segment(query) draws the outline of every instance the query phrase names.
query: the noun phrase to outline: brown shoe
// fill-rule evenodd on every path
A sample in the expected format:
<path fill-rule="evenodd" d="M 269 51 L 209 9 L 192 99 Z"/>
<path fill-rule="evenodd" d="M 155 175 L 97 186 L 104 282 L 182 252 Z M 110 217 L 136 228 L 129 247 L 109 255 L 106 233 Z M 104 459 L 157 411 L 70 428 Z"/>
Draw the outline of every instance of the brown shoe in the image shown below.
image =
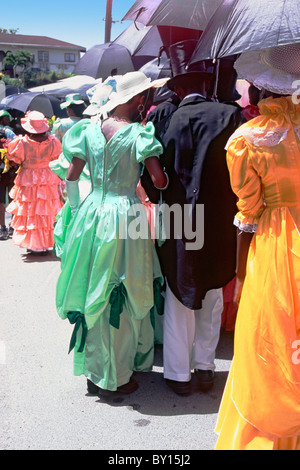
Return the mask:
<path fill-rule="evenodd" d="M 121 395 L 127 395 L 132 393 L 138 389 L 139 385 L 137 381 L 131 377 L 129 382 L 123 385 L 118 387 L 117 390 L 114 391 L 103 389 L 99 387 L 98 393 L 100 396 L 107 397 L 113 397 Z"/>
<path fill-rule="evenodd" d="M 199 390 L 203 392 L 207 392 L 211 390 L 213 386 L 214 382 L 214 371 L 210 370 L 205 370 L 195 369 L 196 385 L 198 389 Z"/>
<path fill-rule="evenodd" d="M 182 396 L 186 396 L 190 395 L 193 391 L 191 381 L 186 382 L 182 382 L 168 379 L 165 379 L 165 381 L 166 385 L 172 389 L 176 394 Z"/>

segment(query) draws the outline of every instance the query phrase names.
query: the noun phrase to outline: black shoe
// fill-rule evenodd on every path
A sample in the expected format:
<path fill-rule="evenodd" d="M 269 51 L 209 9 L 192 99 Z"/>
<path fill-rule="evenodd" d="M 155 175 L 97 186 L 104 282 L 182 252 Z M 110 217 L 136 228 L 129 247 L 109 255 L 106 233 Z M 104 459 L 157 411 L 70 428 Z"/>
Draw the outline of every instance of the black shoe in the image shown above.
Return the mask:
<path fill-rule="evenodd" d="M 187 396 L 193 393 L 192 381 L 184 382 L 183 382 L 167 379 L 165 379 L 165 381 L 166 385 L 172 389 L 177 395 L 183 396 Z"/>
<path fill-rule="evenodd" d="M 9 237 L 8 231 L 6 227 L 7 226 L 1 226 L 0 229 L 0 240 L 7 240 Z"/>
<path fill-rule="evenodd" d="M 196 385 L 198 389 L 199 390 L 203 392 L 207 392 L 211 390 L 213 386 L 214 382 L 214 371 L 210 370 L 205 370 L 195 369 Z"/>
<path fill-rule="evenodd" d="M 88 379 L 87 380 L 87 389 L 88 393 L 93 394 L 98 395 L 99 389 L 100 388 Z"/>
<path fill-rule="evenodd" d="M 108 398 L 110 397 L 114 397 L 122 395 L 126 395 L 130 394 L 134 392 L 138 389 L 139 386 L 137 381 L 131 377 L 128 383 L 118 387 L 117 390 L 113 391 L 105 389 L 103 389 L 99 387 L 98 394 L 100 396 Z"/>
<path fill-rule="evenodd" d="M 29 249 L 27 249 L 27 254 L 34 256 L 46 256 L 50 253 L 49 252 L 48 250 L 42 251 L 36 251 Z"/>

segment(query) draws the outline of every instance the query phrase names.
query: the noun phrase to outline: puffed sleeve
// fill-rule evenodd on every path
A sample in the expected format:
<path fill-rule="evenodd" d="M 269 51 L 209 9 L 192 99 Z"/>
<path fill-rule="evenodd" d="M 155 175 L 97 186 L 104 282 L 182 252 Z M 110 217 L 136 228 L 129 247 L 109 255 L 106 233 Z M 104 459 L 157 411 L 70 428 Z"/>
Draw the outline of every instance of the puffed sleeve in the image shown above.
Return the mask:
<path fill-rule="evenodd" d="M 163 148 L 160 142 L 156 139 L 155 134 L 155 128 L 152 122 L 148 122 L 145 126 L 141 126 L 141 131 L 137 138 L 134 147 L 133 145 L 133 150 L 136 159 L 139 163 L 143 163 L 148 157 L 155 156 L 159 157 L 163 152 Z"/>
<path fill-rule="evenodd" d="M 62 144 L 63 152 L 66 158 L 70 161 L 75 157 L 81 159 L 85 161 L 87 160 L 87 153 L 86 132 L 87 128 L 91 125 L 91 121 L 88 119 L 83 119 L 70 128 L 65 134 L 63 138 Z"/>
<path fill-rule="evenodd" d="M 50 156 L 50 160 L 57 160 L 62 151 L 62 146 L 60 140 L 55 136 L 50 136 L 52 144 L 51 152 Z"/>
<path fill-rule="evenodd" d="M 251 162 L 251 153 L 245 139 L 241 136 L 232 141 L 228 147 L 227 152 L 227 163 L 230 175 L 231 185 L 234 192 L 238 198 L 237 206 L 239 210 L 234 219 L 234 223 L 240 230 L 248 232 L 255 232 L 260 217 L 264 209 L 262 186 L 261 181 Z"/>
<path fill-rule="evenodd" d="M 9 143 L 7 150 L 7 158 L 12 161 L 19 165 L 24 161 L 25 156 L 24 151 L 24 147 L 23 136 L 18 136 L 20 137 L 16 137 L 13 141 Z"/>

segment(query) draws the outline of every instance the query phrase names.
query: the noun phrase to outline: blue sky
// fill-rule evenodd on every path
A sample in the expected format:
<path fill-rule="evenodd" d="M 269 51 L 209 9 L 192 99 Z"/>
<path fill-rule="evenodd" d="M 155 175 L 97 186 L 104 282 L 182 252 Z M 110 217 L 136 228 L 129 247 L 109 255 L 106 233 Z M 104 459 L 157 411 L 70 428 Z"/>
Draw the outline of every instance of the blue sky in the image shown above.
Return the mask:
<path fill-rule="evenodd" d="M 13 29 L 19 28 L 18 34 L 46 36 L 61 40 L 85 47 L 88 49 L 94 45 L 104 43 L 105 31 L 105 26 L 106 0 L 49 0 L 44 2 L 28 0 L 1 0 L 0 15 L 0 28 Z M 120 23 L 123 17 L 136 0 L 113 0 L 113 6 L 112 13 L 113 21 L 117 21 L 112 25 L 111 36 L 112 41 L 132 22 L 127 21 Z"/>

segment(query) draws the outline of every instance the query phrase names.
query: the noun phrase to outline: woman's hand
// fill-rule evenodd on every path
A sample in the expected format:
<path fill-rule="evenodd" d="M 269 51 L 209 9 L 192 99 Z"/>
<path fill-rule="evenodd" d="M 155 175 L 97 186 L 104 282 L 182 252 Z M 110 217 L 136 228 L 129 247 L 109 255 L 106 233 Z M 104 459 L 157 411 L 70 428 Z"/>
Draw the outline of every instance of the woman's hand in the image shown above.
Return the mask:
<path fill-rule="evenodd" d="M 236 306 L 239 307 L 240 300 L 242 292 L 244 282 L 245 281 L 240 279 L 236 276 L 235 290 L 234 291 L 233 301 Z"/>

